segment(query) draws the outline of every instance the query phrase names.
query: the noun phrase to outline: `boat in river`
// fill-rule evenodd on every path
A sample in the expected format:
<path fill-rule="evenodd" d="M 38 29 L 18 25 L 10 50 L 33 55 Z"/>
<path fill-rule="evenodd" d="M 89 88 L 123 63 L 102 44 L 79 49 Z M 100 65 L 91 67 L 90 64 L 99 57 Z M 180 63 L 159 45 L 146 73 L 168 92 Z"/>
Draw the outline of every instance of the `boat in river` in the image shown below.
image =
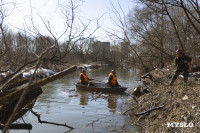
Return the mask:
<path fill-rule="evenodd" d="M 81 82 L 79 82 L 75 84 L 77 89 L 91 91 L 103 92 L 114 93 L 124 93 L 127 89 L 127 87 L 123 87 L 123 86 L 113 88 L 109 87 L 108 87 L 106 83 L 100 83 L 92 82 L 92 85 L 84 85 L 79 83 Z"/>

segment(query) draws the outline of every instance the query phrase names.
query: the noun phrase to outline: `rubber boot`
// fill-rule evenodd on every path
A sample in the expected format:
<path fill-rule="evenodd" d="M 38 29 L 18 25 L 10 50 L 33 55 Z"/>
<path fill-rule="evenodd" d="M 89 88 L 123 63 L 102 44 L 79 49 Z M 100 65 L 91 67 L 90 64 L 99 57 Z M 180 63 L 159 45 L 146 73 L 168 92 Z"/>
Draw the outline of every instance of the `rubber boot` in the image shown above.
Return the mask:
<path fill-rule="evenodd" d="M 184 83 L 187 83 L 187 78 L 184 78 Z"/>
<path fill-rule="evenodd" d="M 187 79 L 189 78 L 185 77 L 184 78 L 184 84 L 187 85 Z"/>
<path fill-rule="evenodd" d="M 184 84 L 186 84 L 188 79 L 188 72 L 186 71 L 185 70 L 183 74 L 184 78 Z"/>

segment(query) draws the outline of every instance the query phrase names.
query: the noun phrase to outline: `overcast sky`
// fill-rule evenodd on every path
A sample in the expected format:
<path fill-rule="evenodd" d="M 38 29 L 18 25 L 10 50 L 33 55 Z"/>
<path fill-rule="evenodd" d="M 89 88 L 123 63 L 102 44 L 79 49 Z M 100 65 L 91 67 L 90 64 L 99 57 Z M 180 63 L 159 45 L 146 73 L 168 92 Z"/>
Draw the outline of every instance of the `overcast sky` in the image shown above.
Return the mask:
<path fill-rule="evenodd" d="M 62 33 L 65 20 L 61 14 L 60 9 L 58 6 L 58 1 L 56 0 L 7 0 L 9 1 L 16 2 L 16 6 L 13 11 L 12 10 L 14 5 L 10 4 L 9 5 L 9 12 L 12 12 L 9 16 L 10 17 L 6 18 L 6 22 L 9 26 L 13 28 L 17 27 L 23 29 L 24 24 L 31 25 L 30 20 L 31 10 L 33 15 L 33 20 L 36 27 L 45 34 L 46 30 L 44 29 L 46 29 L 42 23 L 41 19 L 38 17 L 40 16 L 44 19 L 49 21 L 52 29 L 54 33 L 58 36 Z M 125 13 L 127 13 L 132 9 L 134 5 L 132 1 L 134 0 L 83 0 L 83 2 L 79 8 L 79 14 L 78 12 L 80 18 L 84 17 L 90 19 L 96 19 L 102 16 L 102 17 L 99 22 L 102 26 L 101 27 L 103 28 L 98 30 L 97 30 L 94 36 L 99 37 L 98 40 L 108 41 L 107 34 L 102 29 L 115 28 L 110 19 L 112 16 L 111 6 L 110 3 L 111 3 L 115 4 L 113 5 L 118 8 L 118 4 L 119 2 Z M 63 1 L 68 1 L 66 0 L 59 0 L 60 4 L 64 4 Z M 90 27 L 91 31 L 94 27 Z"/>

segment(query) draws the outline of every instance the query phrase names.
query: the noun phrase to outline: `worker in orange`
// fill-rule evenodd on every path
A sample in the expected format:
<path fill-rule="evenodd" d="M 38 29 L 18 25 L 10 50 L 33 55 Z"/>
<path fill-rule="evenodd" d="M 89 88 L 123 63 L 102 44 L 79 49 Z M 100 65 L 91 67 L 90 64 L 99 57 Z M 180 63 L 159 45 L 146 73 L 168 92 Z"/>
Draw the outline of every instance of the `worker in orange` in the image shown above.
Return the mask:
<path fill-rule="evenodd" d="M 117 77 L 116 72 L 115 70 L 112 70 L 108 77 L 108 80 L 107 85 L 111 87 L 112 88 L 116 87 L 120 87 L 120 86 L 117 81 Z"/>
<path fill-rule="evenodd" d="M 89 80 L 93 80 L 94 79 L 89 79 L 86 73 L 86 70 L 84 69 L 83 69 L 81 74 L 80 72 L 80 83 L 84 85 L 88 85 L 89 84 Z"/>

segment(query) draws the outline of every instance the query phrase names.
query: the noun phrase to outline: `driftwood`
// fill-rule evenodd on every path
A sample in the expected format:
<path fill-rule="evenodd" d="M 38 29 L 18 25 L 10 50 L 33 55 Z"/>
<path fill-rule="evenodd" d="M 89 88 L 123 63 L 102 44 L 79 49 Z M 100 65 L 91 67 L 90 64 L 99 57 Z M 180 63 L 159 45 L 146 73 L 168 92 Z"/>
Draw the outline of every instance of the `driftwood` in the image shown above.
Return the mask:
<path fill-rule="evenodd" d="M 0 97 L 2 97 L 6 95 L 15 91 L 16 89 L 16 87 L 20 86 L 26 83 L 31 79 L 29 78 L 24 78 L 26 79 L 22 79 L 18 81 L 16 81 L 8 85 L 7 84 L 6 90 L 1 92 L 0 95 Z"/>
<path fill-rule="evenodd" d="M 119 132 L 130 133 L 132 133 L 126 130 L 122 130 L 114 129 L 109 129 L 109 131 L 114 131 Z"/>
<path fill-rule="evenodd" d="M 41 123 L 51 124 L 54 125 L 67 127 L 71 129 L 75 129 L 72 127 L 65 124 L 67 123 L 63 124 L 55 123 L 53 122 L 43 121 L 40 119 L 40 115 L 33 111 L 34 110 L 29 110 L 38 118 L 38 122 Z"/>
<path fill-rule="evenodd" d="M 122 113 L 124 115 L 128 112 L 135 109 L 136 108 L 131 108 Z"/>
<path fill-rule="evenodd" d="M 16 120 L 16 119 L 20 117 L 17 116 L 22 108 L 23 112 L 19 114 L 22 114 L 20 116 L 24 115 L 25 112 L 27 112 L 27 109 L 23 110 L 23 106 L 22 105 L 24 104 L 25 100 L 26 97 L 30 95 L 30 92 L 34 92 L 36 91 L 42 86 L 46 84 L 62 77 L 75 71 L 77 67 L 75 66 L 73 66 L 61 72 L 46 78 L 39 81 L 35 82 L 32 83 L 33 78 L 30 80 L 28 85 L 19 89 L 17 89 L 14 91 L 6 95 L 7 96 L 0 97 L 0 106 L 8 107 L 12 107 L 10 110 L 11 114 L 4 118 L 3 124 L 4 122 L 5 124 L 5 126 L 3 130 L 3 133 L 9 128 L 10 124 Z M 7 113 L 0 113 L 0 115 L 4 117 L 4 114 L 9 114 Z M 7 111 L 7 109 L 3 109 L 5 110 L 0 110 L 3 111 Z M 33 103 L 32 105 L 34 105 Z M 6 120 L 7 119 L 9 120 Z"/>
<path fill-rule="evenodd" d="M 145 79 L 145 78 L 149 79 L 153 82 L 154 81 L 154 77 L 149 73 L 144 74 L 146 75 L 141 76 L 141 79 Z"/>
<path fill-rule="evenodd" d="M 32 130 L 32 125 L 30 124 L 26 124 L 22 123 L 24 124 L 11 124 L 9 128 L 10 129 L 18 129 L 22 130 L 23 129 L 28 130 Z M 0 124 L 0 129 L 2 130 L 4 127 L 4 125 Z"/>
<path fill-rule="evenodd" d="M 161 109 L 165 106 L 164 105 L 160 105 L 162 106 L 156 107 L 151 109 L 140 113 L 136 113 L 135 115 L 137 116 L 142 115 L 146 115 L 151 113 L 152 111 Z"/>
<path fill-rule="evenodd" d="M 31 84 L 31 85 L 28 87 L 32 89 L 29 90 L 33 91 L 42 86 L 50 82 L 54 81 L 75 71 L 78 68 L 75 66 L 73 66 L 56 74 L 46 78 L 40 80 L 36 82 Z M 14 101 L 20 97 L 24 89 L 25 91 L 26 87 L 25 85 L 25 87 L 18 89 L 15 91 L 11 93 L 6 95 L 6 96 L 0 98 L 0 105 L 7 104 L 8 104 L 12 101 Z"/>
<path fill-rule="evenodd" d="M 83 130 L 89 126 L 92 125 L 92 127 L 94 123 L 100 120 L 99 119 L 95 120 L 90 123 L 89 123 L 81 128 L 80 130 L 75 133 L 81 133 L 82 131 Z"/>
<path fill-rule="evenodd" d="M 26 83 L 31 79 L 29 78 L 26 78 L 22 79 L 18 81 L 16 81 L 8 85 L 7 89 L 10 90 L 13 88 L 15 88 Z"/>
<path fill-rule="evenodd" d="M 42 95 L 42 89 L 40 88 L 38 88 L 34 91 L 30 91 L 25 98 L 23 103 L 22 106 L 21 110 L 18 112 L 14 120 L 14 121 L 23 116 L 26 112 L 32 108 L 37 98 L 41 93 Z M 12 113 L 14 108 L 17 103 L 19 99 L 19 97 L 17 100 L 13 101 L 8 104 L 6 104 L 2 105 L 2 108 L 0 110 L 0 123 L 4 124 L 8 119 Z"/>

